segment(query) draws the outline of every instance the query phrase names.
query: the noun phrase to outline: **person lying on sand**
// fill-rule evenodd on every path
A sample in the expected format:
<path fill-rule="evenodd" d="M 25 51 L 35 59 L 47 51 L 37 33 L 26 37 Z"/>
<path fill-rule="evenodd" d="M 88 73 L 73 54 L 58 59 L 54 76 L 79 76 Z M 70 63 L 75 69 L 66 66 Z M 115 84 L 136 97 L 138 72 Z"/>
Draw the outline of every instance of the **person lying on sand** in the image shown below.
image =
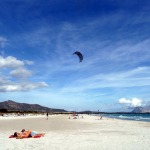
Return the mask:
<path fill-rule="evenodd" d="M 22 129 L 21 133 L 22 131 L 22 134 L 26 134 L 30 133 L 29 136 L 29 137 L 40 136 L 44 136 L 46 134 L 42 133 L 38 133 L 34 131 Z"/>
<path fill-rule="evenodd" d="M 24 130 L 23 128 L 22 133 L 15 132 L 13 136 L 20 139 L 24 138 L 33 137 L 33 138 L 39 136 L 43 136 L 46 134 L 42 133 L 37 133 L 30 130 L 25 131 L 25 128 Z"/>

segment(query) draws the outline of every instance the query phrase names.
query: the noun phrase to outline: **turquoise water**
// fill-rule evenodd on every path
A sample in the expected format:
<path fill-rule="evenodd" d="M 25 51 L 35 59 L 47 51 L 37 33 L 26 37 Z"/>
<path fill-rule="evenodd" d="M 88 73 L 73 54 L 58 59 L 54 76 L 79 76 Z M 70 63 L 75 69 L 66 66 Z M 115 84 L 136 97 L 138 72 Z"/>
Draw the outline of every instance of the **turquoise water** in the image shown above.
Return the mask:
<path fill-rule="evenodd" d="M 150 114 L 104 114 L 102 115 L 107 117 L 119 119 L 128 120 L 143 121 L 150 122 Z"/>

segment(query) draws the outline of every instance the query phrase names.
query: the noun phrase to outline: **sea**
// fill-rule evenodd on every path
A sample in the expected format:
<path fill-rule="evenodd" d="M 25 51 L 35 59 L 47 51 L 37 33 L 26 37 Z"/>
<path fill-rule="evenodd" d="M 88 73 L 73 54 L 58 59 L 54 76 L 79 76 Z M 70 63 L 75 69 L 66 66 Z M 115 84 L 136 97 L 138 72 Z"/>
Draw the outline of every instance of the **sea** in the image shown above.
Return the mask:
<path fill-rule="evenodd" d="M 112 118 L 126 120 L 142 121 L 146 122 L 150 122 L 150 113 L 138 114 L 132 114 L 128 113 L 130 114 L 103 114 L 99 116 L 102 116 Z"/>

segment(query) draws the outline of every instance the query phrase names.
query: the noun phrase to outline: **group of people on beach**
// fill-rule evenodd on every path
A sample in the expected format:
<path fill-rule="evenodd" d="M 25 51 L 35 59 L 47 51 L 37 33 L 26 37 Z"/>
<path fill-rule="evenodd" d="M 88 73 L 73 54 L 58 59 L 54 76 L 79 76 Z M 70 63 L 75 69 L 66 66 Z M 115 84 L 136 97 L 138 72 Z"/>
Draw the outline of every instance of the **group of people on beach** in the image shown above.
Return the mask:
<path fill-rule="evenodd" d="M 17 137 L 15 138 L 19 139 L 32 137 L 34 138 L 35 137 L 42 137 L 46 134 L 42 133 L 40 133 L 34 132 L 36 131 L 22 129 L 21 133 L 17 132 L 14 133 L 13 137 Z"/>

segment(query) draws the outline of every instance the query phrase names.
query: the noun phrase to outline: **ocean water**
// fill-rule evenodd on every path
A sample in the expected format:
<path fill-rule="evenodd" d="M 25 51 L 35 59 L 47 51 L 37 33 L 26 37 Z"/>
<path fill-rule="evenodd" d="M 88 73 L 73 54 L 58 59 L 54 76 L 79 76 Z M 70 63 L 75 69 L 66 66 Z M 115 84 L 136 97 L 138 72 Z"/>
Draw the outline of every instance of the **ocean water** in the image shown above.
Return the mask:
<path fill-rule="evenodd" d="M 150 122 L 150 113 L 148 114 L 149 113 L 145 114 L 104 114 L 101 116 L 106 116 L 107 117 L 119 119 L 128 120 L 143 121 Z"/>

